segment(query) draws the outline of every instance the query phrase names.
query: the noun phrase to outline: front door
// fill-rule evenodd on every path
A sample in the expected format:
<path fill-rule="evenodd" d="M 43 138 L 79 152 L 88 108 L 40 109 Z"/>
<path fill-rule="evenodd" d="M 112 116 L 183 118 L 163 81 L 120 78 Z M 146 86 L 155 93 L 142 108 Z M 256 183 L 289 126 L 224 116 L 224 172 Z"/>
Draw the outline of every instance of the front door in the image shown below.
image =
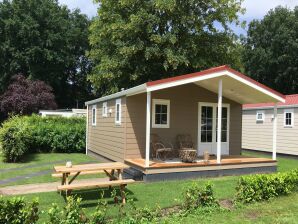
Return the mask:
<path fill-rule="evenodd" d="M 198 151 L 199 155 L 203 155 L 204 152 L 207 151 L 211 154 L 216 154 L 217 150 L 217 116 L 218 118 L 217 111 L 217 103 L 207 103 L 199 102 L 199 110 L 198 141 Z M 229 104 L 222 104 L 222 128 L 221 151 L 221 155 L 228 155 L 229 153 Z"/>

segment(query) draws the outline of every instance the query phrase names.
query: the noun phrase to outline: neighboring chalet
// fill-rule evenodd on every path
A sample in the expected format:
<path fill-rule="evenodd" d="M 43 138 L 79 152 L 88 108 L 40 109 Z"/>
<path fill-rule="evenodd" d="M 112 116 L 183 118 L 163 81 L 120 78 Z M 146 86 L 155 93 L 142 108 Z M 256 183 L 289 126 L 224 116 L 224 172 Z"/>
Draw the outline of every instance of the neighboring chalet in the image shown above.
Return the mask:
<path fill-rule="evenodd" d="M 261 103 L 259 104 L 249 104 L 243 105 L 242 127 L 242 148 L 246 149 L 270 152 L 272 151 L 273 137 L 272 133 L 274 122 L 273 123 L 274 113 L 274 103 Z M 294 155 L 298 155 L 298 146 L 297 142 L 298 136 L 298 94 L 293 95 L 285 95 L 285 102 L 277 103 L 277 138 L 276 143 L 277 153 L 284 154 Z"/>
<path fill-rule="evenodd" d="M 145 83 L 141 85 L 90 101 L 86 102 L 87 108 L 87 132 L 86 153 L 96 156 L 104 160 L 122 161 L 128 164 L 135 170 L 141 171 L 141 178 L 148 181 L 166 179 L 184 178 L 202 176 L 210 176 L 261 172 L 271 172 L 276 170 L 276 145 L 271 146 L 272 159 L 258 158 L 253 158 L 241 156 L 242 137 L 242 105 L 252 103 L 277 103 L 286 101 L 283 95 L 226 66 L 221 66 L 199 72 Z M 177 135 L 188 135 L 193 141 L 192 151 L 196 151 L 199 157 L 192 163 L 185 163 L 176 158 L 161 160 L 156 156 L 152 143 L 152 136 L 157 136 L 164 141 L 169 140 L 173 143 L 172 150 L 180 149 L 177 140 Z M 210 156 L 209 160 L 202 160 L 202 155 L 209 151 Z M 273 137 L 276 132 L 271 130 Z"/>

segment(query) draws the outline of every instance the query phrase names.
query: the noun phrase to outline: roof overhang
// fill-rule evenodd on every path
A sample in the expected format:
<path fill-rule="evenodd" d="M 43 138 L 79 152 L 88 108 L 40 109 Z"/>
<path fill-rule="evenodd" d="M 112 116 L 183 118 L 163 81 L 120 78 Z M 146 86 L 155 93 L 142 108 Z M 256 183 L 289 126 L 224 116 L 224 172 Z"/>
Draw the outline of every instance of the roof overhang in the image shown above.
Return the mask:
<path fill-rule="evenodd" d="M 213 68 L 200 72 L 158 80 L 146 83 L 120 92 L 84 103 L 87 105 L 116 98 L 118 97 L 134 95 L 146 92 L 150 92 L 187 84 L 193 83 L 215 93 L 218 93 L 218 83 L 221 78 L 223 85 L 222 91 L 224 97 L 239 103 L 241 104 L 260 103 L 265 103 L 270 102 L 274 103 L 281 102 L 285 102 L 285 96 L 278 92 L 232 69 L 227 66 L 222 66 Z"/>

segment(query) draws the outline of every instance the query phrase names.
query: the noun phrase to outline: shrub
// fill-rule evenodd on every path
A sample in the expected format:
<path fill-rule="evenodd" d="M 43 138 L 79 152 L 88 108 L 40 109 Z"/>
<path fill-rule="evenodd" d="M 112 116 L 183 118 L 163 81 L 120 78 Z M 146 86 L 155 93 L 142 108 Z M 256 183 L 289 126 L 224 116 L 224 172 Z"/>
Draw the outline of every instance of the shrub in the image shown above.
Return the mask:
<path fill-rule="evenodd" d="M 38 220 L 39 216 L 38 215 L 38 201 L 36 200 L 29 204 L 26 203 L 23 198 L 19 197 L 16 197 L 8 200 L 4 200 L 1 196 L 0 199 L 0 223 L 23 224 L 35 224 Z"/>
<path fill-rule="evenodd" d="M 66 153 L 77 152 L 83 152 L 85 147 L 85 119 L 83 118 L 43 117 L 33 115 L 31 116 L 14 116 L 5 121 L 0 131 L 0 144 L 1 144 L 5 161 L 10 162 L 18 162 L 26 153 L 33 152 L 62 152 Z"/>
<path fill-rule="evenodd" d="M 69 223 L 76 224 L 83 224 L 88 223 L 87 217 L 85 215 L 83 211 L 80 207 L 81 201 L 83 199 L 79 198 L 67 197 L 67 203 L 64 209 L 60 209 L 57 205 L 58 204 L 53 204 L 52 208 L 48 212 L 50 220 L 49 223 L 52 224 L 65 224 Z"/>
<path fill-rule="evenodd" d="M 57 206 L 57 204 L 53 204 L 49 211 L 48 210 L 49 220 L 48 224 L 105 224 L 106 222 L 106 203 L 103 203 L 99 202 L 99 204 L 96 209 L 91 219 L 88 218 L 81 207 L 80 207 L 82 199 L 73 197 L 69 196 L 71 197 L 67 197 L 67 202 L 66 206 L 62 209 Z"/>
<path fill-rule="evenodd" d="M 197 184 L 199 183 L 193 183 L 192 186 L 187 189 L 186 190 L 184 194 L 184 200 L 183 205 L 184 209 L 189 210 L 195 209 L 199 207 L 216 207 L 219 205 L 214 195 L 213 186 L 209 183 L 208 183 L 202 188 Z"/>
<path fill-rule="evenodd" d="M 236 201 L 247 203 L 265 200 L 282 195 L 285 195 L 290 193 L 297 188 L 298 184 L 298 169 L 284 173 L 266 174 L 261 174 L 245 176 L 241 177 L 236 188 Z"/>

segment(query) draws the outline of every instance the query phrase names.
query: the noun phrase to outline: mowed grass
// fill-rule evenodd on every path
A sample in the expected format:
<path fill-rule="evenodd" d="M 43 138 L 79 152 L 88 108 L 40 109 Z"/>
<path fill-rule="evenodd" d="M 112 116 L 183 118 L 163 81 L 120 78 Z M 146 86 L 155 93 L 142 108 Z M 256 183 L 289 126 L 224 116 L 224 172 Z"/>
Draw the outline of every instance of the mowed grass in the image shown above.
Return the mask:
<path fill-rule="evenodd" d="M 180 203 L 182 199 L 182 195 L 185 189 L 193 182 L 197 182 L 202 185 L 209 181 L 214 185 L 215 194 L 218 199 L 233 199 L 235 193 L 235 189 L 239 176 L 226 176 L 228 177 L 209 178 L 190 180 L 182 180 L 161 182 L 149 183 L 138 183 L 127 186 L 128 198 L 133 199 L 138 207 L 141 208 L 146 206 L 154 208 L 158 205 L 162 208 L 171 207 Z M 291 223 L 296 223 L 295 220 L 298 220 L 297 205 L 298 194 L 292 194 L 291 196 L 278 198 L 269 202 L 259 203 L 241 207 L 229 212 L 222 212 L 205 215 L 197 214 L 190 215 L 182 219 L 172 218 L 167 219 L 168 222 L 179 223 L 198 223 L 198 219 L 202 223 Z M 65 198 L 55 192 L 45 193 L 23 195 L 29 201 L 38 196 L 40 204 L 40 210 L 48 211 L 52 203 L 57 203 L 62 209 L 65 205 Z M 84 191 L 74 191 L 75 194 L 83 198 L 82 206 L 88 215 L 93 213 L 97 204 L 101 190 L 86 190 Z M 278 157 L 278 170 L 282 172 L 296 168 L 298 168 L 298 160 L 294 158 L 290 158 Z M 114 204 L 110 196 L 110 192 L 106 191 L 105 196 L 109 204 L 108 211 L 109 217 L 117 213 L 117 208 Z M 270 157 L 270 155 L 250 152 L 244 154 L 259 157 Z M 46 212 L 41 214 L 40 223 L 46 222 L 48 217 Z M 83 154 L 87 161 L 91 159 Z M 130 209 L 129 206 L 125 209 Z"/>
<path fill-rule="evenodd" d="M 84 154 L 80 153 L 74 153 L 70 154 L 66 153 L 42 153 L 38 154 L 34 154 L 28 155 L 19 163 L 3 163 L 3 157 L 0 153 L 0 180 L 5 180 L 10 178 L 21 177 L 25 177 L 25 179 L 21 179 L 14 182 L 4 184 L 0 184 L 0 187 L 12 185 L 26 184 L 33 183 L 39 183 L 59 181 L 59 179 L 51 177 L 53 170 L 54 165 L 64 165 L 68 161 L 72 161 L 73 164 L 85 163 L 92 162 L 96 162 L 96 160 Z M 36 173 L 37 176 L 31 177 L 28 176 Z M 91 177 L 86 175 L 84 178 Z M 44 174 L 41 172 L 45 172 Z"/>

